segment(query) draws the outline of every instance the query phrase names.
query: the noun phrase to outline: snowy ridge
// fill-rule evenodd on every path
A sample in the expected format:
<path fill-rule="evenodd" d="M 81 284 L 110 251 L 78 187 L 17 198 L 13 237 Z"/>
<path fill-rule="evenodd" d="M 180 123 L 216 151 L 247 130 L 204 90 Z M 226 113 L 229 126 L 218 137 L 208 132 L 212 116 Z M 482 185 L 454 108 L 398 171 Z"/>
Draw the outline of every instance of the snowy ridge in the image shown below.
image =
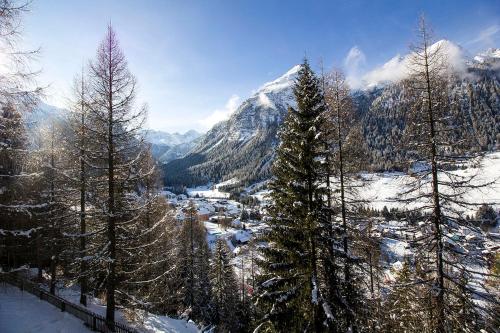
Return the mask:
<path fill-rule="evenodd" d="M 257 92 L 265 93 L 269 93 L 278 92 L 291 86 L 293 83 L 301 67 L 300 65 L 295 65 L 283 75 L 277 79 L 273 81 L 266 83 L 259 88 Z"/>
<path fill-rule="evenodd" d="M 474 60 L 480 63 L 483 63 L 492 59 L 500 59 L 500 49 L 498 48 L 490 48 L 484 52 L 477 54 L 474 58 Z"/>
<path fill-rule="evenodd" d="M 239 106 L 229 119 L 217 124 L 199 139 L 199 143 L 184 157 L 173 161 L 165 165 L 166 182 L 170 185 L 185 185 L 192 187 L 209 183 L 216 183 L 226 179 L 237 177 L 243 183 L 265 180 L 269 175 L 270 167 L 274 158 L 274 150 L 278 143 L 277 133 L 289 107 L 295 107 L 293 91 L 292 87 L 301 65 L 295 65 L 279 78 L 264 84 Z M 391 130 L 402 131 L 405 125 L 403 113 L 408 97 L 404 88 L 399 82 L 405 78 L 408 73 L 409 54 L 399 55 L 364 75 L 361 88 L 353 91 L 353 98 L 366 130 L 365 139 L 375 144 L 370 153 L 373 156 L 379 155 L 391 163 L 391 158 L 400 158 L 394 150 L 395 145 L 391 140 Z M 452 89 L 457 98 L 464 100 L 460 112 L 469 115 L 465 120 L 471 122 L 486 116 L 492 118 L 497 106 L 481 102 L 488 100 L 497 100 L 495 86 L 498 86 L 499 49 L 491 49 L 478 55 L 473 61 L 464 49 L 448 40 L 441 40 L 430 46 L 431 52 L 438 49 L 444 50 L 453 70 L 461 76 Z M 485 138 L 487 145 L 483 149 L 495 151 L 496 139 L 486 133 L 496 132 L 479 124 L 468 126 Z M 482 100 L 477 103 L 468 102 L 470 85 L 474 91 L 474 97 Z M 381 161 L 371 158 L 375 169 L 385 168 Z M 465 110 L 473 105 L 475 109 Z"/>
<path fill-rule="evenodd" d="M 258 130 L 266 127 L 270 123 L 278 121 L 282 118 L 282 111 L 295 104 L 292 89 L 294 81 L 300 69 L 300 65 L 296 65 L 276 80 L 266 83 L 262 86 L 248 99 L 239 107 L 235 113 L 227 122 L 229 126 L 229 139 L 235 141 L 243 142 L 247 141 L 257 134 Z"/>
<path fill-rule="evenodd" d="M 178 145 L 191 142 L 201 136 L 201 134 L 194 130 L 190 130 L 184 133 L 170 133 L 162 131 L 154 130 L 147 130 L 145 133 L 145 137 L 147 141 L 153 144 L 170 145 L 168 146 Z"/>

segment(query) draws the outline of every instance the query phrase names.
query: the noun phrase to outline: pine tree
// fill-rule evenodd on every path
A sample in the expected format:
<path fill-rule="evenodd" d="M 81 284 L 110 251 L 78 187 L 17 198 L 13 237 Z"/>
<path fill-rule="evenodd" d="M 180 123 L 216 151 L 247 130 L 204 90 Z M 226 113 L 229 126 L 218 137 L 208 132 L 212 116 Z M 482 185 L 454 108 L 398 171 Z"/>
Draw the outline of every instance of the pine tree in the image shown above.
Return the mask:
<path fill-rule="evenodd" d="M 1 201 L 0 208 L 0 218 L 2 222 L 0 226 L 2 246 L 1 254 L 3 270 L 15 269 L 22 265 L 34 260 L 33 255 L 30 251 L 32 240 L 39 230 L 31 214 L 36 210 L 37 203 L 32 192 L 34 182 L 39 178 L 39 174 L 28 168 L 27 145 L 28 145 L 21 114 L 13 104 L 6 104 L 0 111 L 0 197 Z M 24 238 L 24 231 L 28 232 Z"/>
<path fill-rule="evenodd" d="M 322 185 L 324 174 L 322 161 L 324 149 L 320 135 L 322 115 L 325 110 L 324 99 L 317 79 L 306 61 L 304 61 L 294 88 L 297 105 L 297 109 L 290 108 L 279 135 L 281 142 L 277 150 L 273 168 L 274 177 L 270 185 L 272 202 L 270 213 L 269 229 L 264 238 L 270 245 L 263 250 L 264 259 L 260 263 L 262 271 L 258 302 L 262 312 L 261 325 L 271 325 L 276 331 L 322 331 L 324 315 L 320 305 L 321 299 L 320 283 L 318 276 L 319 255 L 324 253 L 320 246 L 320 234 L 328 227 L 323 199 L 326 193 Z"/>
<path fill-rule="evenodd" d="M 413 270 L 408 258 L 404 263 L 402 268 L 397 272 L 395 283 L 390 286 L 391 290 L 384 302 L 384 317 L 378 324 L 380 330 L 394 332 L 425 332 L 429 330 L 428 324 L 428 320 L 424 320 L 426 313 L 421 311 L 422 306 L 426 303 L 425 290 L 419 282 Z"/>
<path fill-rule="evenodd" d="M 124 262 L 121 273 L 125 278 L 122 282 L 121 293 L 127 295 L 122 300 L 123 304 L 132 309 L 138 308 L 144 310 L 162 313 L 162 302 L 169 299 L 168 294 L 174 293 L 169 280 L 173 278 L 176 262 L 173 240 L 176 228 L 173 218 L 172 210 L 168 208 L 165 198 L 160 193 L 160 176 L 157 165 L 150 153 L 150 147 L 143 147 L 143 156 L 136 172 L 143 175 L 134 192 L 139 202 L 140 208 L 137 212 L 136 218 L 138 222 L 133 224 L 133 228 L 128 228 L 127 242 L 123 244 L 120 250 L 133 254 Z"/>
<path fill-rule="evenodd" d="M 195 317 L 200 318 L 200 322 L 205 323 L 212 323 L 214 312 L 212 300 L 212 296 L 210 276 L 210 259 L 212 255 L 205 236 L 204 241 L 200 242 L 200 246 L 195 259 L 195 275 L 196 279 L 195 288 L 195 298 L 196 310 Z"/>
<path fill-rule="evenodd" d="M 71 202 L 67 198 L 71 194 L 69 178 L 66 174 L 67 162 L 65 146 L 61 143 L 66 141 L 66 124 L 58 121 L 53 120 L 45 126 L 39 126 L 33 142 L 33 150 L 30 157 L 31 162 L 38 167 L 41 176 L 36 184 L 39 195 L 37 199 L 44 208 L 37 214 L 42 237 L 41 250 L 48 255 L 50 277 L 50 293 L 55 294 L 55 290 L 57 278 L 57 267 L 62 263 L 64 255 L 63 253 L 67 247 L 67 239 L 62 235 L 69 223 Z"/>
<path fill-rule="evenodd" d="M 181 307 L 183 314 L 205 323 L 209 323 L 211 318 L 210 284 L 208 280 L 208 262 L 210 257 L 210 253 L 206 239 L 206 232 L 202 223 L 198 220 L 196 207 L 192 201 L 185 210 L 187 218 L 183 223 L 180 236 L 180 243 L 178 255 L 179 261 L 179 274 L 181 281 L 181 287 L 179 291 L 181 299 Z"/>
<path fill-rule="evenodd" d="M 74 181 L 72 185 L 77 191 L 75 205 L 80 208 L 78 212 L 79 222 L 79 227 L 76 231 L 78 243 L 78 251 L 77 253 L 79 264 L 78 272 L 80 288 L 80 304 L 87 306 L 88 280 L 89 273 L 87 261 L 88 249 L 87 223 L 89 214 L 87 205 L 89 196 L 90 174 L 89 160 L 88 156 L 90 153 L 89 143 L 92 139 L 88 136 L 92 133 L 88 130 L 89 114 L 89 90 L 88 81 L 85 74 L 84 68 L 82 68 L 82 74 L 74 80 L 74 100 L 72 106 L 72 112 L 69 123 L 73 133 L 71 142 L 68 148 L 69 154 L 76 162 L 68 168 L 72 171 Z"/>
<path fill-rule="evenodd" d="M 217 326 L 219 331 L 224 332 L 236 332 L 240 331 L 238 319 L 237 315 L 237 311 L 241 306 L 238 293 L 238 286 L 233 268 L 230 262 L 230 253 L 224 239 L 218 239 L 216 243 L 212 260 L 210 273 L 214 308 L 214 322 Z"/>

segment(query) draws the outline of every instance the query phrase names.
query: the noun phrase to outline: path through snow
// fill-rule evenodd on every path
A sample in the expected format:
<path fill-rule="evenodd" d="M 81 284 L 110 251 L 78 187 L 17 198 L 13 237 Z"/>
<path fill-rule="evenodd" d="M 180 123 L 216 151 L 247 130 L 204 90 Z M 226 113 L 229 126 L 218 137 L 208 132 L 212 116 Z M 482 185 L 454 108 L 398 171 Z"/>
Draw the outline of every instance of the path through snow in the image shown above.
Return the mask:
<path fill-rule="evenodd" d="M 59 309 L 27 292 L 23 292 L 16 287 L 6 284 L 0 284 L 0 332 L 5 333 L 83 333 L 92 332 L 77 318 L 66 312 L 61 312 Z"/>

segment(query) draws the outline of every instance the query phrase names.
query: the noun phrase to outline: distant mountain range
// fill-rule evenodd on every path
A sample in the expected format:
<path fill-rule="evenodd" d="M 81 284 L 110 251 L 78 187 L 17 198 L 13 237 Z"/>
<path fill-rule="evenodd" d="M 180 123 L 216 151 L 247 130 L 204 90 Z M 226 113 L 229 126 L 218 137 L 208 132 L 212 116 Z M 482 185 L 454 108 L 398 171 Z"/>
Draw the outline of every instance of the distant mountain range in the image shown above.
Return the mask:
<path fill-rule="evenodd" d="M 190 130 L 182 134 L 178 133 L 171 133 L 154 130 L 145 130 L 143 133 L 147 142 L 151 143 L 152 151 L 153 156 L 160 162 L 165 163 L 182 157 L 192 150 L 201 134 L 194 130 Z M 25 122 L 28 132 L 34 132 L 38 127 L 44 126 L 52 121 L 63 122 L 67 120 L 68 110 L 56 107 L 40 101 L 36 108 L 31 112 L 24 114 Z"/>
<path fill-rule="evenodd" d="M 240 181 L 233 186 L 245 186 L 251 183 L 269 178 L 271 165 L 278 142 L 277 133 L 289 106 L 295 105 L 292 87 L 300 66 L 295 66 L 286 73 L 274 81 L 264 84 L 239 106 L 229 119 L 217 124 L 205 134 L 198 138 L 195 145 L 184 157 L 170 161 L 164 165 L 165 180 L 167 185 L 178 185 L 193 186 L 235 178 Z M 402 86 L 399 82 L 403 77 L 407 57 L 397 56 L 379 68 L 365 75 L 362 79 L 363 87 L 353 91 L 353 98 L 360 116 L 365 137 L 369 149 L 371 166 L 375 170 L 399 169 L 403 167 L 402 163 L 405 151 L 398 147 L 398 139 L 405 127 L 404 118 L 408 105 Z M 479 148 L 485 150 L 500 149 L 500 49 L 492 49 L 472 57 L 467 56 L 461 48 L 449 41 L 441 40 L 431 47 L 444 47 L 459 77 L 453 86 L 452 93 L 457 121 L 463 122 L 471 135 L 477 138 Z"/>
<path fill-rule="evenodd" d="M 178 133 L 171 133 L 154 130 L 147 130 L 145 133 L 145 137 L 146 141 L 150 142 L 152 146 L 152 153 L 155 158 L 162 163 L 166 163 L 175 159 L 182 158 L 195 147 L 199 140 L 197 139 L 203 134 L 201 134 L 194 130 L 190 130 L 182 134 Z"/>

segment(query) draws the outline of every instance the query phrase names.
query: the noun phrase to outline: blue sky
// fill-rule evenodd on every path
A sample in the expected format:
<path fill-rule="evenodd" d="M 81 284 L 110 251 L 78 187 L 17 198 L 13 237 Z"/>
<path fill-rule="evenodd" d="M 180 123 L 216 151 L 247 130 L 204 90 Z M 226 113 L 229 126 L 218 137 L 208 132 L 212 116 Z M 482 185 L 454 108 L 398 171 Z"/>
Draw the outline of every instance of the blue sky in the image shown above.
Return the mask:
<path fill-rule="evenodd" d="M 138 77 L 140 102 L 147 102 L 149 107 L 149 127 L 168 131 L 205 130 L 215 121 L 230 113 L 240 101 L 265 82 L 275 79 L 299 62 L 306 55 L 315 67 L 322 58 L 326 67 L 340 67 L 354 75 L 360 75 L 386 62 L 397 54 L 405 54 L 413 38 L 419 14 L 424 12 L 435 30 L 437 37 L 451 40 L 472 53 L 491 47 L 500 47 L 500 4 L 499 0 L 401 1 L 310 1 L 244 0 L 112 1 L 95 0 L 75 1 L 37 0 L 33 3 L 32 10 L 25 18 L 25 41 L 28 46 L 42 48 L 39 65 L 43 70 L 40 81 L 49 85 L 49 102 L 62 107 L 69 96 L 72 79 L 84 63 L 94 56 L 97 45 L 104 35 L 107 23 L 111 22 L 117 32 L 132 71 Z"/>

